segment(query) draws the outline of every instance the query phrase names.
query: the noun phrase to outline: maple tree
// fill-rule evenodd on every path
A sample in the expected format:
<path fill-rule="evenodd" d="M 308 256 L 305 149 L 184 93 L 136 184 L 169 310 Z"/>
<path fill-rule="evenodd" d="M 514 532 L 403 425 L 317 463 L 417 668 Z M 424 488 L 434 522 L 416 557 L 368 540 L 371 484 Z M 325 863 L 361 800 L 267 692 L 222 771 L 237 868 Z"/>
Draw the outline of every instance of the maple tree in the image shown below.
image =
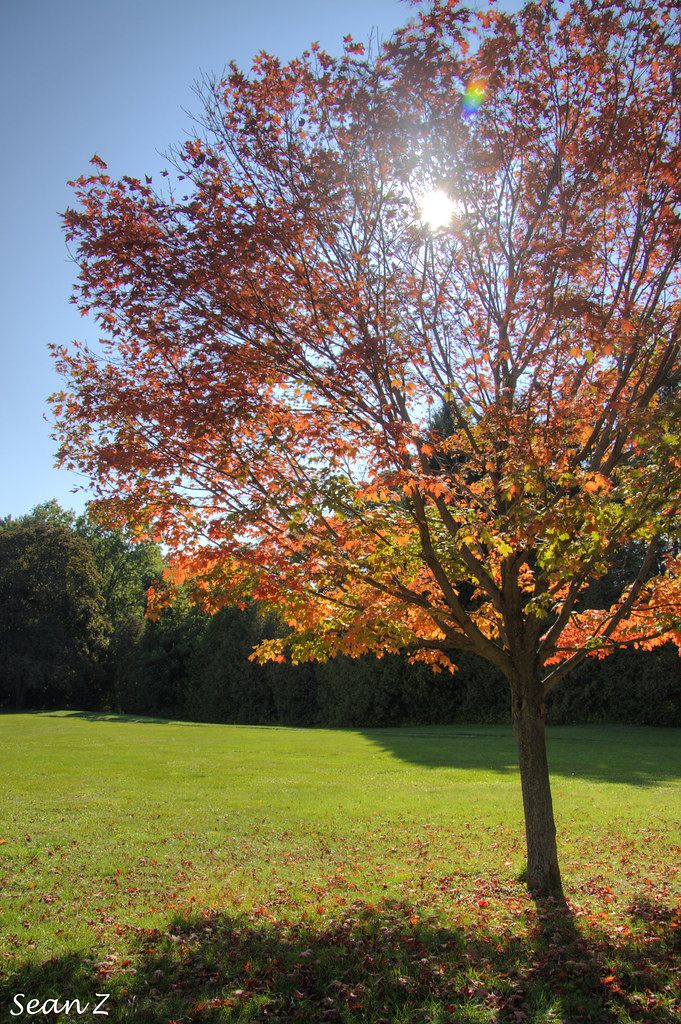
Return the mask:
<path fill-rule="evenodd" d="M 205 80 L 196 134 L 174 152 L 166 189 L 128 177 L 112 181 L 102 160 L 74 183 L 78 202 L 64 217 L 81 271 L 74 300 L 107 332 L 97 351 L 80 345 L 55 349 L 66 390 L 54 397 L 61 460 L 93 480 L 96 513 L 108 524 L 127 522 L 142 538 L 163 539 L 174 557 L 168 586 L 190 580 L 194 595 L 210 610 L 251 597 L 276 610 L 290 626 L 289 636 L 260 644 L 256 657 L 299 660 L 403 651 L 440 669 L 455 667 L 456 651 L 474 651 L 502 671 L 510 685 L 525 812 L 529 887 L 538 894 L 561 894 L 544 731 L 546 695 L 579 663 L 627 644 L 681 643 L 678 537 L 681 533 L 679 219 L 678 14 L 675 3 L 577 0 L 562 11 L 550 2 L 527 3 L 519 13 L 478 12 L 437 0 L 372 53 L 347 36 L 343 56 L 333 57 L 316 46 L 287 64 L 261 52 L 248 75 L 233 65 L 224 78 Z M 584 594 L 626 545 L 640 554 L 637 570 L 606 608 L 590 608 Z"/>

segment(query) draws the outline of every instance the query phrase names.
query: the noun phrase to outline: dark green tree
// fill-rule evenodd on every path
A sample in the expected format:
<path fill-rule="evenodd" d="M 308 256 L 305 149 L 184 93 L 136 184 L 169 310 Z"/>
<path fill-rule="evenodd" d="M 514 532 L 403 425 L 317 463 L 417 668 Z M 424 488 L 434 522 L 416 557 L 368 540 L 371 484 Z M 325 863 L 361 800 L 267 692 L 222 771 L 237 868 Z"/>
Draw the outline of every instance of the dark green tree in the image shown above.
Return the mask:
<path fill-rule="evenodd" d="M 265 638 L 281 635 L 281 626 L 269 616 L 261 616 L 253 604 L 242 610 L 228 606 L 208 620 L 192 660 L 187 689 L 187 712 L 198 719 L 246 723 L 290 722 L 292 718 L 299 724 L 311 724 L 304 716 L 310 713 L 312 702 L 307 691 L 301 696 L 306 708 L 301 708 L 300 682 L 304 674 L 302 666 L 296 671 L 289 665 L 260 665 L 248 659 L 254 646 Z"/>
<path fill-rule="evenodd" d="M 116 634 L 117 644 L 115 668 L 116 676 L 116 707 L 125 713 L 182 717 L 186 712 L 187 684 L 200 642 L 209 620 L 208 616 L 181 595 L 172 607 L 165 610 L 156 621 L 145 620 L 142 628 L 135 636 L 134 631 L 135 620 L 129 619 L 120 632 Z M 213 711 L 213 720 L 219 720 Z"/>
<path fill-rule="evenodd" d="M 102 659 L 108 643 L 110 628 L 106 617 L 101 577 L 86 541 L 67 526 L 38 516 L 21 522 L 4 521 L 0 530 L 0 703 L 15 706 L 96 706 L 101 698 L 102 676 Z"/>
<path fill-rule="evenodd" d="M 122 529 L 104 529 L 85 515 L 78 518 L 74 527 L 88 544 L 101 577 L 106 616 L 111 625 L 112 633 L 106 660 L 107 692 L 103 703 L 111 709 L 120 710 L 129 703 L 134 689 L 133 704 L 137 705 L 143 699 L 139 692 L 139 682 L 137 668 L 141 654 L 149 645 L 149 631 L 158 632 L 145 618 L 146 594 L 149 586 L 160 578 L 163 571 L 163 559 L 159 546 L 149 543 L 134 543 Z M 160 673 L 165 673 L 168 659 L 175 656 L 166 642 L 163 648 L 167 653 Z M 152 693 L 157 691 L 156 681 L 148 678 Z"/>
<path fill-rule="evenodd" d="M 146 593 L 150 585 L 160 578 L 164 565 L 160 547 L 151 543 L 134 543 L 124 531 L 119 529 L 106 529 L 93 522 L 86 514 L 75 520 L 75 529 L 87 541 L 102 579 L 102 586 L 106 607 L 106 614 L 115 630 L 125 626 L 132 618 L 138 622 L 143 619 L 146 606 Z"/>

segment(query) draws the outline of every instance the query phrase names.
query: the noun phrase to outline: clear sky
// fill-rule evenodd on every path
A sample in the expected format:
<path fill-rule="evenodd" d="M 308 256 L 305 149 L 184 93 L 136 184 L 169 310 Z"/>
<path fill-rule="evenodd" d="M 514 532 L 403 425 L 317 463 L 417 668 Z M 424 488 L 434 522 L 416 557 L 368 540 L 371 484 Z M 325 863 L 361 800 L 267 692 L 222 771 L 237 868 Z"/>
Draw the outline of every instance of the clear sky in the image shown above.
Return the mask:
<path fill-rule="evenodd" d="M 88 160 L 95 151 L 107 162 L 112 176 L 154 174 L 164 165 L 160 152 L 184 137 L 190 122 L 185 110 L 198 110 L 191 86 L 201 72 L 219 71 L 232 58 L 245 67 L 261 48 L 285 58 L 296 55 L 314 40 L 335 53 L 345 33 L 365 42 L 373 28 L 385 36 L 410 17 L 414 9 L 395 0 L 137 0 L 0 0 L 0 124 L 4 155 L 0 165 L 1 226 L 0 237 L 0 515 L 20 515 L 44 500 L 56 497 L 63 506 L 81 510 L 87 495 L 71 493 L 82 480 L 53 467 L 55 444 L 51 439 L 46 397 L 60 386 L 47 351 L 49 341 L 96 340 L 96 328 L 68 302 L 75 273 L 64 243 L 59 215 L 71 201 L 67 181 L 88 170 Z"/>

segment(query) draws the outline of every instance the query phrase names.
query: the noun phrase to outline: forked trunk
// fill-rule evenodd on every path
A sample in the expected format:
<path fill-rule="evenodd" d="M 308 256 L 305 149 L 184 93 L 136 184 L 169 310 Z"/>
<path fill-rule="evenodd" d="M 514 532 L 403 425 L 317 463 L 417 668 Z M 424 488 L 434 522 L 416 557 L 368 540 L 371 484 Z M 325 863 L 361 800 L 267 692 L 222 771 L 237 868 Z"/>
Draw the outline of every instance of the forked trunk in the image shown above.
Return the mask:
<path fill-rule="evenodd" d="M 556 845 L 556 831 L 553 812 L 545 738 L 545 713 L 539 680 L 528 679 L 513 686 L 513 722 L 518 748 L 525 823 L 527 854 L 527 887 L 535 897 L 562 897 L 562 885 Z"/>

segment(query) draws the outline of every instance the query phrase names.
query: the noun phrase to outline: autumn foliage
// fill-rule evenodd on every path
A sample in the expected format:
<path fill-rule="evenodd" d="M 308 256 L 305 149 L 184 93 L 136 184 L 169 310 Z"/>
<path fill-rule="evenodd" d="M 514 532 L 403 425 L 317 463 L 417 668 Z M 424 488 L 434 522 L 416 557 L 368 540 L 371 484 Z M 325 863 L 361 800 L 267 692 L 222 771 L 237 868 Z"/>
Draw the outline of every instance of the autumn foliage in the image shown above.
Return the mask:
<path fill-rule="evenodd" d="M 519 15 L 470 11 L 438 1 L 371 55 L 349 38 L 339 59 L 315 47 L 287 65 L 262 52 L 247 75 L 238 70 L 204 84 L 196 135 L 177 149 L 165 192 L 148 179 L 112 181 L 98 156 L 92 174 L 74 182 L 78 204 L 64 219 L 81 270 L 75 300 L 106 332 L 97 349 L 57 349 L 67 391 L 55 398 L 62 461 L 82 469 L 95 484 L 99 514 L 169 544 L 176 558 L 171 583 L 189 579 L 208 608 L 252 596 L 284 615 L 292 635 L 263 645 L 258 656 L 300 659 L 407 649 L 416 657 L 449 667 L 455 650 L 476 650 L 513 678 L 530 661 L 549 688 L 587 653 L 602 655 L 624 643 L 680 642 L 679 558 L 681 455 L 679 445 L 679 122 L 676 5 L 576 2 L 560 17 L 549 3 L 529 3 Z M 641 572 L 609 608 L 585 609 L 583 591 L 627 544 L 641 549 Z M 418 221 L 419 197 L 437 186 L 453 199 L 452 223 L 434 232 Z"/>

